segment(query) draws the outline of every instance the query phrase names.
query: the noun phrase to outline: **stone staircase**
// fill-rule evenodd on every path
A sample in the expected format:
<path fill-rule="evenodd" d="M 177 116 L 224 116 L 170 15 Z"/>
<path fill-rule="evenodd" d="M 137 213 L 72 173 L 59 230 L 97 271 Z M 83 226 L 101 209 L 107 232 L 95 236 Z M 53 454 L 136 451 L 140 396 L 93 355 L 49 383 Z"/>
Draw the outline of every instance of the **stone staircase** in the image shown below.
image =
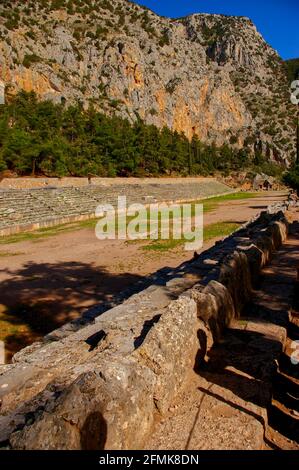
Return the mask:
<path fill-rule="evenodd" d="M 51 225 L 93 217 L 97 206 L 101 204 L 108 204 L 117 205 L 117 196 L 127 196 L 127 204 L 136 203 L 148 204 L 154 202 L 195 200 L 231 192 L 230 188 L 215 180 L 200 181 L 200 182 L 163 183 L 143 184 L 118 184 L 114 186 L 94 185 L 79 187 L 65 187 L 61 188 L 51 187 L 40 189 L 28 189 L 24 190 L 16 189 L 0 189 L 0 236 L 13 234 L 22 231 L 28 231 Z"/>

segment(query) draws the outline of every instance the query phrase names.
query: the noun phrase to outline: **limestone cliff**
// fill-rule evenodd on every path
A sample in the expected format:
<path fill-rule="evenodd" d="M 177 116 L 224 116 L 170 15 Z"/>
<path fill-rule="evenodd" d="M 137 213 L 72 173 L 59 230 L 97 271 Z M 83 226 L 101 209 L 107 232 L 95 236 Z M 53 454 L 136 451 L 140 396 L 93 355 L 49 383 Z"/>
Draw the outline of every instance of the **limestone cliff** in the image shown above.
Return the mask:
<path fill-rule="evenodd" d="M 295 155 L 294 108 L 289 99 L 289 86 L 284 65 L 278 55 L 265 41 L 248 18 L 201 14 L 175 20 L 161 17 L 146 9 L 124 0 L 62 0 L 12 1 L 0 5 L 0 78 L 5 82 L 7 95 L 22 89 L 36 91 L 41 99 L 66 100 L 67 105 L 80 99 L 86 107 L 90 102 L 106 113 L 114 112 L 132 121 L 139 117 L 150 124 L 169 127 L 185 134 L 190 138 L 194 135 L 207 142 L 227 143 L 239 147 L 246 145 L 248 149 L 263 152 L 270 159 L 287 163 Z"/>

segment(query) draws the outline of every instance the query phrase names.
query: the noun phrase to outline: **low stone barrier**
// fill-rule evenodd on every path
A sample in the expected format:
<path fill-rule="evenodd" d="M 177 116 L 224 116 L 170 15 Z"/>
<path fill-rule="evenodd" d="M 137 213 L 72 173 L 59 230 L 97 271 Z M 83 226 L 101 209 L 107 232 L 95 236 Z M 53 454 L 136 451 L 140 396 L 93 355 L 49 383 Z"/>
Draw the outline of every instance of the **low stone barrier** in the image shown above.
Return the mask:
<path fill-rule="evenodd" d="M 13 364 L 3 366 L 0 381 L 1 414 L 0 419 L 0 443 L 3 448 L 27 449 L 141 449 L 154 426 L 155 419 L 165 415 L 173 399 L 186 382 L 189 372 L 198 366 L 207 353 L 234 319 L 239 318 L 245 304 L 250 298 L 252 286 L 257 280 L 259 272 L 287 237 L 288 223 L 284 213 L 286 208 L 283 204 L 274 213 L 264 212 L 232 235 L 194 259 L 163 275 L 153 285 L 99 316 L 91 316 L 74 330 L 70 329 L 48 335 L 45 341 L 26 348 L 15 355 Z"/>
<path fill-rule="evenodd" d="M 204 177 L 197 176 L 193 177 L 144 177 L 146 178 L 138 177 L 90 177 L 92 178 L 84 177 L 12 177 L 0 179 L 0 189 L 18 189 L 22 190 L 27 189 L 52 188 L 57 188 L 74 187 L 78 188 L 83 187 L 105 186 L 107 187 L 111 186 L 136 185 L 149 185 L 154 184 L 158 185 L 165 184 L 178 184 L 178 182 L 194 183 L 207 182 L 214 182 L 218 179 L 211 177 Z"/>

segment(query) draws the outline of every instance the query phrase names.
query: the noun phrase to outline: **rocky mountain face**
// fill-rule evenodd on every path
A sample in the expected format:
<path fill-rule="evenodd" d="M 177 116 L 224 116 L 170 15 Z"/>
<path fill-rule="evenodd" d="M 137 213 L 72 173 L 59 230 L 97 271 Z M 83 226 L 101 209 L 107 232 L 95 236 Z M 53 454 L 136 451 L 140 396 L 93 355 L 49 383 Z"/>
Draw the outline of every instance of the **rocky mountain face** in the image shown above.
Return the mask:
<path fill-rule="evenodd" d="M 5 83 L 7 96 L 22 89 L 35 91 L 41 99 L 62 100 L 69 104 L 80 99 L 86 108 L 90 103 L 107 114 L 115 113 L 132 121 L 139 118 L 159 127 L 167 126 L 192 138 L 194 134 L 206 142 L 220 145 L 225 142 L 236 147 L 246 146 L 252 152 L 265 154 L 269 159 L 288 164 L 295 155 L 295 110 L 289 99 L 289 84 L 283 62 L 278 55 L 265 41 L 248 18 L 203 14 L 198 14 L 176 20 L 160 17 L 146 9 L 124 0 L 38 0 L 24 1 L 2 1 L 0 8 L 0 79 Z"/>

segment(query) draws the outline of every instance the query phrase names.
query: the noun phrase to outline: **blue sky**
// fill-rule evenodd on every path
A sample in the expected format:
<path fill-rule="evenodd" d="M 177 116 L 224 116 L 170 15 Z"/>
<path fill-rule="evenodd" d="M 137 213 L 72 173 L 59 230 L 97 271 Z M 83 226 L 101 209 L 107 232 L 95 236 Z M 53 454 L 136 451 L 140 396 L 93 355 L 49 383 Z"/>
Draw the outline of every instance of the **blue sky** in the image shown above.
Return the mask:
<path fill-rule="evenodd" d="M 176 17 L 184 16 L 193 13 L 216 13 L 241 16 L 246 16 L 251 18 L 268 43 L 278 51 L 282 58 L 286 59 L 291 58 L 299 58 L 299 0 L 197 0 L 139 0 L 134 2 L 143 5 L 144 5 L 163 16 Z"/>

